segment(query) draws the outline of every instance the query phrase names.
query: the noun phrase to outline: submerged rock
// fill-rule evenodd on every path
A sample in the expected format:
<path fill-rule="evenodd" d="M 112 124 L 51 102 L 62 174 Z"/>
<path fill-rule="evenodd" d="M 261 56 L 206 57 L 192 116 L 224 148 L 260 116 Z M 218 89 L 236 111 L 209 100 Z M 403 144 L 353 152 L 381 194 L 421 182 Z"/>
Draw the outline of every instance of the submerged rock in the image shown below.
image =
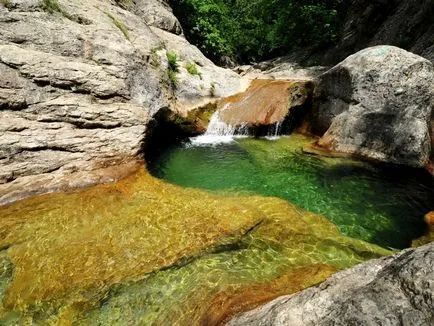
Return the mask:
<path fill-rule="evenodd" d="M 143 169 L 136 174 L 115 183 L 100 185 L 80 191 L 39 196 L 1 207 L 0 212 L 0 245 L 7 260 L 0 259 L 0 265 L 6 272 L 0 274 L 0 294 L 4 294 L 0 307 L 0 324 L 23 324 L 29 320 L 39 324 L 105 325 L 110 324 L 129 325 L 199 325 L 201 320 L 219 321 L 234 313 L 280 295 L 294 292 L 322 281 L 332 273 L 370 258 L 376 258 L 391 252 L 377 246 L 341 235 L 336 226 L 322 216 L 306 212 L 287 202 L 276 198 L 253 196 L 222 196 L 191 188 L 181 188 L 153 178 Z M 244 306 L 231 306 L 235 299 L 244 302 Z M 287 289 L 280 288 L 281 284 L 288 284 Z"/>
<path fill-rule="evenodd" d="M 317 145 L 328 150 L 386 162 L 421 167 L 427 166 L 432 152 L 431 135 L 431 118 L 434 106 L 434 66 L 430 61 L 401 49 L 390 46 L 377 46 L 368 48 L 350 56 L 342 62 L 320 76 L 315 92 L 312 118 L 314 132 L 322 136 Z"/>
<path fill-rule="evenodd" d="M 339 325 L 413 325 L 428 326 L 434 323 L 433 297 L 434 291 L 434 281 L 433 277 L 434 263 L 434 242 L 423 247 L 404 251 L 394 256 L 370 261 L 336 274 L 320 285 L 293 295 L 279 298 L 260 308 L 241 315 L 229 322 L 227 326 L 248 325 Z"/>

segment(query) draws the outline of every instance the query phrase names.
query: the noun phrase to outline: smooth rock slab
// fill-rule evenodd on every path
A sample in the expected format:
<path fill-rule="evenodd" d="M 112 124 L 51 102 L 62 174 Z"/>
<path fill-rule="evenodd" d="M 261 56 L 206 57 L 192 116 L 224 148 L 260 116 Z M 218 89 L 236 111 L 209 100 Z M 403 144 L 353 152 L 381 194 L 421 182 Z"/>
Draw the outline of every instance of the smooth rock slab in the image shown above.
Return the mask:
<path fill-rule="evenodd" d="M 336 274 L 320 285 L 290 296 L 281 297 L 262 307 L 239 316 L 229 322 L 227 326 L 256 325 L 295 325 L 410 325 L 434 325 L 434 311 L 433 307 L 434 291 L 434 242 L 418 249 L 406 250 L 394 256 L 370 261 Z"/>
<path fill-rule="evenodd" d="M 393 46 L 377 46 L 365 49 L 352 55 L 325 73 L 320 76 L 315 93 L 312 119 L 314 132 L 323 136 L 318 142 L 319 146 L 328 150 L 396 164 L 404 164 L 416 167 L 425 167 L 430 159 L 432 147 L 430 134 L 431 120 L 434 104 L 434 68 L 431 62 L 419 56 Z"/>

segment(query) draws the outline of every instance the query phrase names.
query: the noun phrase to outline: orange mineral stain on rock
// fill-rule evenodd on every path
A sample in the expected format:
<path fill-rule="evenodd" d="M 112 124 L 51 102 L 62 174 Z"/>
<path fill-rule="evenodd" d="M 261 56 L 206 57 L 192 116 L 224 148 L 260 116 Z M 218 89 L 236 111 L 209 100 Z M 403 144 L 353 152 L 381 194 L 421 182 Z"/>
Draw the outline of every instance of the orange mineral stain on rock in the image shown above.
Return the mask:
<path fill-rule="evenodd" d="M 281 276 L 275 279 L 265 283 L 248 285 L 238 290 L 231 292 L 230 291 L 218 293 L 212 301 L 206 314 L 201 321 L 201 325 L 206 326 L 223 325 L 238 313 L 253 309 L 280 296 L 294 293 L 313 285 L 322 281 L 337 271 L 336 268 L 326 265 L 317 264 L 294 269 L 288 271 Z"/>
<path fill-rule="evenodd" d="M 434 241 L 434 211 L 431 211 L 424 216 L 424 219 L 427 225 L 428 229 L 427 233 L 423 236 L 417 239 L 412 242 L 412 247 L 418 247 Z"/>
<path fill-rule="evenodd" d="M 228 124 L 235 126 L 246 124 L 252 126 L 268 125 L 283 121 L 293 108 L 303 106 L 311 97 L 313 86 L 311 82 L 301 81 L 269 80 L 254 80 L 249 88 L 244 92 L 227 98 L 221 101 L 219 105 L 222 108 L 220 118 Z"/>

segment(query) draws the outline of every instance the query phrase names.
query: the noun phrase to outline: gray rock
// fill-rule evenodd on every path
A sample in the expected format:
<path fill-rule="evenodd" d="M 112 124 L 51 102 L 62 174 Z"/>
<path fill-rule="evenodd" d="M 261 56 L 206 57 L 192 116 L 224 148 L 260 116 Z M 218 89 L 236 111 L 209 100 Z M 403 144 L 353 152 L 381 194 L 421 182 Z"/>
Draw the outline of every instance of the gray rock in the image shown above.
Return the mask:
<path fill-rule="evenodd" d="M 176 17 L 173 15 L 172 10 L 166 2 L 162 0 L 136 0 L 133 5 L 133 9 L 134 13 L 143 18 L 147 24 L 172 33 L 180 35 L 184 33 L 183 32 L 181 25 Z"/>
<path fill-rule="evenodd" d="M 230 70 L 217 67 L 181 36 L 170 33 L 159 28 L 181 34 L 179 23 L 164 1 L 138 1 L 58 0 L 59 7 L 52 12 L 45 9 L 41 0 L 9 0 L 7 5 L 0 2 L 0 116 L 0 204 L 22 198 L 26 195 L 112 180 L 126 173 L 126 168 L 136 166 L 130 163 L 142 158 L 148 123 L 160 109 L 169 109 L 183 115 L 199 105 L 215 100 L 213 96 L 227 96 L 244 90 L 249 83 Z M 176 88 L 170 86 L 166 54 L 169 50 L 177 52 L 180 71 L 176 74 L 179 81 Z M 201 76 L 190 75 L 184 67 L 189 61 L 198 64 Z M 121 173 L 109 167 L 122 164 Z"/>
<path fill-rule="evenodd" d="M 434 324 L 434 243 L 415 249 L 406 250 L 394 256 L 369 261 L 334 275 L 321 284 L 293 295 L 281 297 L 261 307 L 236 317 L 227 324 L 231 326 L 252 325 L 270 326 L 285 325 L 297 326 L 302 325 L 379 325 L 383 326 L 404 325 L 430 326 Z"/>
<path fill-rule="evenodd" d="M 434 68 L 432 63 L 424 58 L 393 46 L 377 46 L 368 48 L 350 56 L 342 62 L 320 76 L 314 97 L 314 106 L 312 115 L 314 131 L 323 137 L 318 141 L 318 145 L 329 150 L 397 164 L 405 164 L 416 167 L 427 166 L 431 154 L 430 121 L 434 106 Z"/>

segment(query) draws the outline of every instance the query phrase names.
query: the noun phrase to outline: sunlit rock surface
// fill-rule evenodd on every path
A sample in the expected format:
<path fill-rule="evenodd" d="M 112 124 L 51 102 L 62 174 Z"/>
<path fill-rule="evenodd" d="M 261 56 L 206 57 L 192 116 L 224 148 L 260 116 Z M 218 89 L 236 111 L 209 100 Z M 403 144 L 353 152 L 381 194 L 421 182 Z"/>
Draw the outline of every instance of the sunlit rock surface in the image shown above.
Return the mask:
<path fill-rule="evenodd" d="M 231 126 L 236 127 L 243 126 L 247 128 L 254 128 L 271 126 L 278 123 L 282 123 L 286 120 L 294 120 L 303 115 L 303 112 L 297 112 L 303 110 L 305 106 L 310 105 L 310 101 L 313 89 L 313 83 L 306 81 L 268 80 L 260 79 L 253 81 L 250 87 L 246 91 L 223 100 L 220 104 L 221 109 L 220 114 L 221 121 Z"/>
<path fill-rule="evenodd" d="M 80 0 L 64 1 L 9 0 L 0 2 L 0 203 L 16 200 L 31 193 L 48 191 L 116 179 L 119 174 L 109 169 L 102 172 L 91 172 L 99 169 L 121 164 L 125 173 L 130 162 L 142 157 L 148 122 L 162 108 L 187 114 L 188 110 L 206 101 L 214 100 L 217 96 L 228 96 L 243 90 L 247 85 L 235 72 L 217 67 L 181 36 L 166 31 L 179 32 L 179 24 L 165 3 L 158 1 L 112 1 Z M 176 88 L 168 77 L 168 51 L 176 53 L 178 69 Z M 185 67 L 187 63 L 195 64 L 200 75 L 190 75 Z M 94 173 L 105 174 L 105 178 L 93 177 Z M 69 176 L 79 170 L 81 177 Z M 89 176 L 86 182 L 85 171 Z M 19 188 L 26 190 L 18 193 Z"/>
<path fill-rule="evenodd" d="M 72 322 L 85 325 L 106 324 L 141 324 L 145 323 L 191 325 L 198 325 L 204 320 L 220 322 L 235 313 L 285 293 L 290 293 L 321 281 L 334 271 L 390 252 L 376 246 L 342 236 L 334 225 L 321 216 L 306 212 L 284 201 L 275 198 L 212 195 L 202 191 L 172 186 L 156 179 L 141 169 L 137 174 L 117 183 L 97 186 L 80 192 L 51 194 L 32 198 L 0 208 L 0 224 L 3 271 L 1 275 L 0 291 L 3 295 L 0 316 L 2 323 L 25 323 Z M 231 304 L 236 301 L 244 302 L 239 307 Z M 279 287 L 283 284 L 288 284 L 285 290 Z"/>
<path fill-rule="evenodd" d="M 431 62 L 421 57 L 396 47 L 388 46 L 378 46 L 365 49 L 352 55 L 319 77 L 318 85 L 315 90 L 312 117 L 314 132 L 322 136 L 317 145 L 328 150 L 386 162 L 421 167 L 427 166 L 432 155 L 431 132 L 431 122 L 434 105 L 434 67 Z"/>
<path fill-rule="evenodd" d="M 394 256 L 370 261 L 336 274 L 320 285 L 293 295 L 279 298 L 262 307 L 239 316 L 226 325 L 230 326 L 241 325 L 261 325 L 265 326 L 278 325 L 407 325 L 433 326 L 434 318 L 433 302 L 434 284 L 433 272 L 434 268 L 434 242 L 423 247 L 404 251 Z"/>

